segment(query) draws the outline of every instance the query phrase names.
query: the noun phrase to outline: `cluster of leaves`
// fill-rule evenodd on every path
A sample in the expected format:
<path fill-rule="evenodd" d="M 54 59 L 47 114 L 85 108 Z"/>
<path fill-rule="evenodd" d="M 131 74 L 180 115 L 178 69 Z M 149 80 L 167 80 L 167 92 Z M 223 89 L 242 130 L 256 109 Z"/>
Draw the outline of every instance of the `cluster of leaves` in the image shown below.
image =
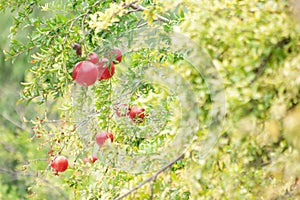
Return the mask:
<path fill-rule="evenodd" d="M 0 4 L 0 9 L 8 6 L 19 13 L 15 19 L 15 25 L 11 30 L 11 48 L 7 53 L 8 57 L 15 57 L 25 52 L 30 52 L 32 66 L 27 74 L 21 99 L 28 101 L 33 100 L 47 105 L 54 100 L 54 108 L 59 108 L 58 119 L 53 120 L 48 116 L 33 121 L 35 135 L 40 144 L 40 148 L 48 151 L 49 161 L 57 154 L 66 154 L 70 161 L 70 169 L 56 177 L 50 172 L 46 162 L 38 170 L 45 169 L 36 178 L 36 183 L 31 189 L 31 197 L 38 199 L 47 193 L 56 194 L 45 190 L 50 183 L 61 184 L 67 190 L 59 190 L 58 194 L 78 199 L 82 198 L 91 199 L 95 198 L 110 199 L 123 194 L 149 177 L 152 171 L 160 166 L 152 160 L 158 150 L 173 139 L 178 125 L 178 102 L 175 94 L 157 85 L 143 81 L 146 69 L 159 66 L 170 66 L 191 83 L 202 109 L 198 120 L 203 124 L 185 159 L 171 163 L 162 176 L 155 175 L 147 182 L 151 184 L 142 184 L 137 191 L 133 190 L 130 197 L 134 199 L 145 199 L 149 198 L 166 199 L 210 198 L 215 199 L 254 199 L 258 197 L 269 199 L 277 199 L 291 197 L 296 198 L 299 193 L 298 182 L 299 142 L 299 111 L 297 107 L 299 100 L 299 67 L 300 55 L 298 50 L 299 36 L 299 26 L 291 16 L 291 5 L 286 1 L 236 0 L 223 2 L 210 0 L 204 1 L 132 1 L 72 1 L 47 3 L 39 0 L 32 2 L 8 1 Z M 218 143 L 209 157 L 199 160 L 199 142 L 203 137 L 207 127 L 211 100 L 205 77 L 201 77 L 184 62 L 180 62 L 182 55 L 169 51 L 163 45 L 158 49 L 149 47 L 134 48 L 136 40 L 134 32 L 142 27 L 149 26 L 161 28 L 167 31 L 172 30 L 174 25 L 178 25 L 178 29 L 192 38 L 202 47 L 207 50 L 220 74 L 226 91 L 227 116 L 223 131 Z M 71 79 L 71 73 L 75 63 L 86 58 L 87 53 L 93 51 L 102 56 L 114 46 L 121 46 L 125 54 L 125 64 L 120 64 L 113 79 L 108 81 L 102 81 L 90 88 L 82 88 L 74 85 Z M 148 115 L 146 122 L 142 124 L 134 124 L 127 118 L 117 118 L 114 113 L 114 107 L 121 103 L 144 106 Z M 99 150 L 94 142 L 95 133 L 102 130 L 113 131 L 116 139 L 114 144 L 107 145 Z M 94 163 L 83 163 L 81 157 L 97 154 L 99 160 Z M 30 32 L 28 41 L 21 43 L 18 39 L 21 30 Z M 82 47 L 82 57 L 78 56 L 71 46 L 78 42 Z M 126 38 L 126 47 L 122 42 L 122 38 Z"/>
<path fill-rule="evenodd" d="M 298 146 L 291 142 L 297 140 L 299 132 L 298 123 L 299 119 L 296 108 L 299 103 L 299 46 L 299 24 L 294 20 L 291 5 L 288 1 L 249 1 L 245 0 L 225 2 L 205 1 L 197 2 L 187 1 L 190 6 L 191 12 L 185 16 L 190 20 L 184 21 L 181 26 L 183 31 L 191 37 L 198 41 L 200 45 L 208 51 L 221 75 L 226 90 L 227 116 L 223 133 L 211 157 L 200 163 L 196 161 L 192 166 L 194 173 L 189 172 L 195 181 L 190 186 L 194 189 L 192 193 L 194 197 L 200 196 L 215 199 L 225 198 L 234 199 L 239 199 L 243 198 L 254 199 L 258 197 L 268 199 L 299 198 L 299 189 L 297 185 L 299 170 L 296 166 L 299 161 Z"/>
<path fill-rule="evenodd" d="M 67 155 L 70 163 L 70 169 L 58 177 L 53 177 L 45 160 L 43 166 L 39 166 L 40 173 L 36 176 L 36 183 L 29 190 L 30 197 L 38 199 L 45 194 L 45 189 L 49 183 L 64 179 L 69 190 L 57 190 L 63 196 L 71 195 L 75 198 L 112 198 L 124 193 L 126 188 L 143 180 L 143 175 L 127 173 L 128 169 L 122 169 L 122 167 L 129 167 L 141 161 L 134 159 L 136 155 L 151 155 L 164 145 L 165 140 L 172 140 L 174 129 L 169 121 L 173 111 L 177 105 L 176 99 L 171 92 L 152 84 L 142 81 L 144 71 L 154 63 L 180 60 L 180 55 L 169 53 L 163 49 L 157 51 L 148 47 L 138 50 L 133 48 L 131 44 L 135 40 L 133 32 L 145 26 L 161 27 L 167 31 L 171 30 L 172 25 L 178 23 L 183 16 L 183 11 L 176 6 L 176 13 L 164 10 L 165 18 L 159 13 L 163 11 L 162 3 L 150 1 L 73 1 L 48 3 L 41 1 L 29 2 L 22 2 L 11 3 L 11 9 L 17 11 L 18 15 L 15 20 L 15 25 L 11 29 L 11 47 L 7 54 L 8 58 L 13 58 L 28 51 L 31 58 L 31 67 L 26 74 L 21 100 L 38 102 L 53 106 L 61 105 L 59 115 L 60 119 L 52 119 L 47 115 L 32 121 L 33 125 L 34 138 L 38 140 L 40 144 L 39 148 L 49 151 L 47 157 L 49 161 L 59 154 Z M 126 38 L 128 47 L 122 48 L 131 67 L 119 65 L 114 79 L 100 82 L 90 88 L 82 88 L 74 85 L 71 75 L 75 63 L 86 58 L 87 53 L 93 51 L 102 56 L 112 47 L 121 45 L 120 38 Z M 138 125 L 132 122 L 128 118 L 116 119 L 114 112 L 114 106 L 125 101 L 131 105 L 145 106 L 148 117 L 144 124 Z M 100 150 L 96 150 L 94 139 L 97 132 L 105 129 L 114 132 L 116 139 L 114 143 L 115 150 L 108 145 Z M 161 191 L 166 190 L 165 196 L 175 196 L 179 199 L 181 195 L 188 197 L 187 193 L 181 194 L 179 187 L 169 190 L 161 180 L 154 183 L 154 191 L 158 196 Z M 99 159 L 94 165 L 82 163 L 82 158 L 96 153 Z M 137 171 L 152 170 L 160 166 L 154 166 L 149 158 L 143 164 L 149 168 L 143 169 L 132 169 Z M 30 32 L 28 40 L 22 43 L 18 40 L 18 35 L 22 34 L 21 30 Z M 71 47 L 78 42 L 82 48 L 82 53 L 80 57 Z M 140 192 L 135 197 L 143 199 L 150 195 Z M 174 174 L 166 179 L 172 180 L 176 178 L 174 169 Z M 129 166 L 121 162 L 132 162 Z M 52 196 L 58 195 L 49 191 Z"/>
<path fill-rule="evenodd" d="M 70 74 L 75 62 L 79 60 L 72 49 L 73 44 L 78 43 L 82 45 L 84 56 L 91 51 L 96 51 L 101 55 L 113 46 L 117 46 L 121 37 L 131 38 L 131 32 L 137 27 L 145 25 L 143 22 L 154 16 L 156 12 L 157 8 L 152 2 L 141 2 L 141 8 L 131 7 L 140 1 L 127 1 L 121 2 L 101 1 L 75 2 L 71 1 L 46 3 L 42 1 L 38 1 L 28 4 L 24 3 L 20 8 L 25 8 L 20 10 L 12 5 L 12 9 L 19 10 L 18 16 L 15 20 L 15 24 L 11 29 L 11 48 L 7 53 L 8 57 L 14 57 L 29 51 L 32 57 L 31 63 L 33 64 L 30 70 L 30 76 L 24 84 L 25 88 L 21 99 L 28 100 L 36 99 L 42 103 L 50 96 L 56 98 L 63 95 L 71 80 Z M 28 40 L 21 43 L 18 39 L 18 35 L 28 30 L 30 33 Z M 143 13 L 153 10 L 152 16 L 143 16 Z M 145 9 L 143 6 L 151 5 L 151 9 Z M 165 28 L 170 28 L 170 24 L 166 24 Z M 105 17 L 103 20 L 101 16 Z"/>

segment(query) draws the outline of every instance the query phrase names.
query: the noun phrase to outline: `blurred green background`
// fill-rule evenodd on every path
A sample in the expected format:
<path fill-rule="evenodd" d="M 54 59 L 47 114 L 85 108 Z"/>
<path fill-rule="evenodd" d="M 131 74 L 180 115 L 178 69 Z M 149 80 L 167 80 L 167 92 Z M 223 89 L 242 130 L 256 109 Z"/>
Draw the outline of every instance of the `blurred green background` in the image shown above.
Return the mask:
<path fill-rule="evenodd" d="M 17 100 L 19 99 L 20 84 L 24 79 L 24 73 L 27 68 L 28 70 L 28 59 L 26 55 L 22 55 L 13 61 L 6 61 L 5 56 L 3 51 L 9 49 L 9 31 L 13 21 L 13 15 L 10 13 L 0 13 L 1 24 L 0 47 L 0 98 L 0 135 L 1 133 L 0 148 L 0 199 L 23 199 L 27 194 L 27 188 L 31 183 L 34 177 L 34 175 L 29 172 L 22 172 L 22 168 L 26 167 L 26 164 L 28 160 L 39 155 L 34 142 L 30 140 L 31 135 L 30 126 L 31 125 L 25 122 L 25 117 L 32 118 L 36 112 L 34 106 L 23 104 L 17 104 Z M 26 38 L 27 34 L 23 34 L 22 37 Z"/>

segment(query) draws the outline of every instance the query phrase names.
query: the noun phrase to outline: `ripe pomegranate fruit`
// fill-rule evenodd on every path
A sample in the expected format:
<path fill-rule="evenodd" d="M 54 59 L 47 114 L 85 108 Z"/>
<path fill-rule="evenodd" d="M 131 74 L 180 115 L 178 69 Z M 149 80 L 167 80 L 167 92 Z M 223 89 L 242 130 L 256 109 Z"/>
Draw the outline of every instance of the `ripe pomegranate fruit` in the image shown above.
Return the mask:
<path fill-rule="evenodd" d="M 110 78 L 114 75 L 115 71 L 114 63 L 112 62 L 110 65 L 110 69 L 109 66 L 109 60 L 107 58 L 103 58 L 97 65 L 98 73 L 98 79 L 101 80 L 105 80 Z"/>
<path fill-rule="evenodd" d="M 88 157 L 83 158 L 83 162 L 86 163 L 93 163 L 99 159 L 95 156 L 92 156 L 92 158 L 86 158 Z"/>
<path fill-rule="evenodd" d="M 135 106 L 132 108 L 131 109 L 129 113 L 129 117 L 135 122 L 138 123 L 142 123 L 144 121 L 145 113 L 144 114 L 145 109 L 144 108 L 140 108 L 140 107 Z"/>
<path fill-rule="evenodd" d="M 99 159 L 95 156 L 92 156 L 91 161 L 93 163 Z"/>
<path fill-rule="evenodd" d="M 66 157 L 62 156 L 58 156 L 54 158 L 51 164 L 51 167 L 54 169 L 56 173 L 60 172 L 64 172 L 68 167 L 68 161 Z"/>
<path fill-rule="evenodd" d="M 114 141 L 114 137 L 112 133 L 110 133 L 107 135 L 107 139 L 110 139 L 112 143 Z"/>
<path fill-rule="evenodd" d="M 95 83 L 98 77 L 98 72 L 97 68 L 92 62 L 88 61 L 81 61 L 76 64 L 73 70 L 73 79 L 77 84 L 85 86 L 89 86 Z"/>
<path fill-rule="evenodd" d="M 113 51 L 110 53 L 112 57 L 113 55 L 115 59 L 115 60 L 119 62 L 115 62 L 114 60 L 115 65 L 116 63 L 120 63 L 122 59 L 122 53 L 120 49 L 116 47 L 115 47 Z"/>
<path fill-rule="evenodd" d="M 94 64 L 97 64 L 99 62 L 99 58 L 97 54 L 93 52 L 89 53 L 88 55 L 90 59 L 88 60 Z"/>
<path fill-rule="evenodd" d="M 113 142 L 114 138 L 112 133 L 107 133 L 107 131 L 103 131 L 99 133 L 96 135 L 96 143 L 100 146 L 98 147 L 102 147 L 107 139 L 108 139 L 112 140 L 110 141 Z"/>
<path fill-rule="evenodd" d="M 98 133 L 96 136 L 96 142 L 100 147 L 103 146 L 107 138 L 107 134 L 106 131 L 105 131 Z"/>

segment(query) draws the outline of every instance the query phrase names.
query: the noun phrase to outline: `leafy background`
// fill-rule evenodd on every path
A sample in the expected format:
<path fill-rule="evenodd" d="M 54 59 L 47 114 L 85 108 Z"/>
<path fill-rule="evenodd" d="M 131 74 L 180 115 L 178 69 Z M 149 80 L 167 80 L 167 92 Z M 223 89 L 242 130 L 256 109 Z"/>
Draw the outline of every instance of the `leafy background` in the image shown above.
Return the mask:
<path fill-rule="evenodd" d="M 35 199 L 108 199 L 117 197 L 149 177 L 151 173 L 134 174 L 116 170 L 112 165 L 106 165 L 98 161 L 93 165 L 79 162 L 58 177 L 50 171 L 46 169 L 50 145 L 58 153 L 62 145 L 57 140 L 66 141 L 70 136 L 72 143 L 63 152 L 72 158 L 93 153 L 84 151 L 84 142 L 72 132 L 72 124 L 62 121 L 75 113 L 76 109 L 68 104 L 72 68 L 78 59 L 71 47 L 74 42 L 87 40 L 86 51 L 100 51 L 118 43 L 117 38 L 132 28 L 141 18 L 150 23 L 162 25 L 162 22 L 153 22 L 156 13 L 173 20 L 173 24 L 163 27 L 168 30 L 174 29 L 190 37 L 209 54 L 222 79 L 226 94 L 226 118 L 217 144 L 208 157 L 200 160 L 197 156 L 202 133 L 192 142 L 187 156 L 178 161 L 150 182 L 131 194 L 127 199 L 147 199 L 151 197 L 155 199 L 295 199 L 299 198 L 298 178 L 299 174 L 299 144 L 300 110 L 298 106 L 300 77 L 299 26 L 293 14 L 294 2 L 270 0 L 196 1 L 185 0 L 181 1 L 147 1 L 139 2 L 151 11 L 129 15 L 120 14 L 120 19 L 112 24 L 102 24 L 99 30 L 95 29 L 95 33 L 85 35 L 81 33 L 81 21 L 75 21 L 71 28 L 68 20 L 86 12 L 97 13 L 98 7 L 89 7 L 95 1 L 57 1 L 50 3 L 39 1 L 34 2 L 38 6 L 34 8 L 31 2 L 8 1 L 0 3 L 0 8 L 11 7 L 1 12 L 1 23 L 2 33 L 0 39 L 1 48 L 5 51 L 7 57 L 19 55 L 16 59 L 5 61 L 5 55 L 1 52 L 0 130 L 2 134 L 0 157 L 2 161 L 0 165 L 0 199 L 23 199 L 27 197 Z M 105 117 L 111 112 L 109 99 L 110 85 L 117 86 L 121 80 L 117 78 L 112 82 L 99 83 L 93 90 L 96 100 L 96 108 L 105 110 L 90 126 L 110 127 L 118 133 L 115 144 L 128 144 L 134 153 L 142 137 L 132 138 L 132 129 L 141 130 L 144 126 L 123 126 L 129 123 L 126 118 L 109 125 Z M 155 128 L 156 118 L 155 109 L 166 111 L 162 119 L 169 120 L 168 112 L 176 107 L 176 101 L 170 99 L 175 105 L 168 109 L 162 100 L 169 95 L 157 89 L 142 84 L 127 101 L 145 106 L 155 105 L 147 108 L 150 115 L 148 128 Z M 143 66 L 150 60 L 155 59 L 161 61 L 161 54 L 166 55 L 169 62 L 174 57 L 165 53 L 142 49 L 138 51 L 128 51 L 124 58 L 132 67 L 131 71 L 126 72 L 126 66 L 119 66 L 132 82 L 123 85 L 130 90 L 135 79 L 142 74 Z M 181 65 L 175 69 L 187 80 L 192 83 L 196 94 L 201 97 L 202 113 L 199 120 L 206 126 L 209 107 L 209 94 L 201 76 L 186 65 Z M 147 149 L 156 147 L 160 141 L 167 141 L 172 135 L 157 134 L 152 141 L 144 142 L 143 147 Z M 42 122 L 46 119 L 60 119 L 59 126 Z M 19 23 L 33 25 L 15 29 L 9 27 Z M 110 1 L 99 5 L 102 9 L 110 7 Z M 155 102 L 155 89 L 162 101 Z M 38 50 L 29 51 L 33 58 L 24 53 L 37 47 Z M 36 137 L 37 130 L 41 132 L 41 138 Z M 109 29 L 113 34 L 106 34 L 105 28 Z M 78 98 L 78 103 L 81 107 L 83 100 Z M 40 33 L 34 31 L 41 25 Z M 64 130 L 68 136 L 60 136 Z M 67 35 L 70 29 L 75 33 Z M 48 133 L 53 133 L 55 137 L 50 137 Z M 74 11 L 68 13 L 72 6 Z M 21 4 L 23 9 L 17 10 Z M 88 101 L 86 107 L 91 108 Z M 100 36 L 107 40 L 101 41 Z M 13 23 L 13 16 L 17 19 Z M 58 77 L 53 74 L 63 75 Z"/>

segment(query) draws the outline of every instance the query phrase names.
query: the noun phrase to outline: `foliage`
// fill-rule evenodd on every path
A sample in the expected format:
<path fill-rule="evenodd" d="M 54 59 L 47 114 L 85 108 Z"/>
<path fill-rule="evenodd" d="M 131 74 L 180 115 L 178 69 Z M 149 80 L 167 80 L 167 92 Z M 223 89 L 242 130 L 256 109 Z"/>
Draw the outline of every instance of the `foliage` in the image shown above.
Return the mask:
<path fill-rule="evenodd" d="M 290 139 L 286 137 L 296 122 L 287 123 L 287 118 L 299 119 L 294 114 L 290 114 L 298 104 L 299 100 L 299 53 L 297 45 L 299 38 L 299 26 L 293 19 L 290 5 L 284 1 L 234 1 L 223 3 L 216 3 L 211 0 L 195 4 L 191 0 L 188 4 L 193 4 L 190 14 L 185 15 L 188 19 L 182 25 L 186 33 L 199 41 L 200 46 L 206 47 L 221 75 L 226 89 L 227 117 L 224 127 L 225 132 L 220 138 L 218 147 L 214 151 L 211 158 L 191 166 L 195 166 L 193 175 L 199 184 L 193 184 L 195 195 L 217 199 L 221 198 L 236 199 L 244 198 L 251 199 L 262 198 L 267 199 L 296 198 L 298 191 L 297 185 L 298 167 L 295 167 L 299 161 L 298 148 L 293 148 L 290 142 L 296 139 L 298 131 L 294 132 Z"/>
<path fill-rule="evenodd" d="M 45 115 L 39 115 L 32 121 L 34 141 L 39 143 L 38 149 L 44 151 L 34 153 L 36 157 L 48 156 L 40 162 L 31 162 L 26 166 L 29 172 L 38 171 L 26 195 L 34 199 L 61 197 L 75 199 L 114 199 L 128 193 L 128 199 L 258 199 L 299 198 L 298 177 L 299 147 L 298 143 L 299 111 L 298 105 L 299 93 L 299 26 L 292 18 L 291 4 L 286 1 L 235 0 L 231 1 L 157 1 L 60 1 L 48 2 L 37 0 L 32 2 L 22 1 L 7 1 L 0 4 L 0 10 L 8 7 L 17 14 L 10 34 L 11 46 L 6 51 L 8 58 L 14 59 L 24 53 L 29 53 L 31 67 L 26 73 L 20 102 L 33 102 L 45 106 Z M 88 52 L 96 52 L 101 57 L 107 55 L 114 47 L 120 47 L 123 52 L 123 61 L 116 66 L 116 74 L 112 79 L 101 81 L 90 87 L 75 86 L 71 76 L 75 63 L 87 59 Z M 222 79 L 226 94 L 226 118 L 217 144 L 207 157 L 201 157 L 204 151 L 202 143 L 208 134 L 211 122 L 214 99 L 207 76 L 214 64 Z M 169 37 L 174 29 L 194 39 L 211 56 L 212 64 L 203 51 L 199 57 L 203 65 L 201 75 L 185 60 L 185 54 L 169 46 Z M 148 71 L 152 69 L 162 72 L 169 68 L 179 74 L 184 83 L 188 82 L 193 91 L 193 96 L 202 110 L 198 113 L 196 107 L 184 107 L 180 100 L 181 90 L 174 90 L 149 76 Z M 128 117 L 116 117 L 115 110 L 121 103 L 146 107 L 146 121 L 140 124 L 133 123 Z M 202 125 L 193 137 L 179 135 L 186 115 L 197 116 L 196 121 Z M 48 163 L 58 154 L 68 157 L 70 166 L 66 172 L 54 176 Z M 95 135 L 104 129 L 113 132 L 116 140 L 100 148 L 95 144 Z M 185 152 L 175 145 L 163 154 L 178 134 L 181 143 L 188 141 L 189 146 Z M 99 159 L 94 163 L 84 163 L 82 158 L 96 155 Z M 82 55 L 78 55 L 72 47 L 76 42 L 82 47 Z M 25 31 L 29 34 L 26 42 L 18 39 Z M 174 74 L 170 73 L 168 77 L 160 77 L 166 81 L 171 80 Z M 25 193 L 12 188 L 10 193 Z M 49 185 L 57 190 L 48 190 Z M 33 159 L 31 155 L 22 159 Z"/>
<path fill-rule="evenodd" d="M 15 102 L 19 99 L 20 81 L 24 81 L 24 73 L 27 63 L 27 58 L 24 56 L 19 56 L 13 63 L 9 61 L 5 61 L 3 52 L 1 50 L 0 55 L 0 60 L 1 64 L 0 71 L 0 81 L 1 85 L 0 94 L 0 129 L 1 133 L 0 152 L 0 157 L 1 161 L 0 168 L 0 199 L 21 199 L 28 194 L 27 188 L 32 184 L 33 178 L 36 173 L 36 168 L 34 168 L 25 172 L 21 170 L 30 160 L 34 160 L 45 157 L 45 154 L 41 155 L 42 151 L 37 151 L 37 142 L 30 140 L 31 135 L 30 130 L 31 126 L 23 122 L 23 116 L 30 118 L 34 118 L 39 113 L 39 109 L 35 109 L 32 105 L 28 105 L 25 109 L 24 104 L 16 105 Z M 1 14 L 2 25 L 1 23 L 2 32 L 0 39 L 1 49 L 7 49 L 9 45 L 9 41 L 7 37 L 9 33 L 9 29 L 12 24 L 13 19 L 11 13 Z"/>

